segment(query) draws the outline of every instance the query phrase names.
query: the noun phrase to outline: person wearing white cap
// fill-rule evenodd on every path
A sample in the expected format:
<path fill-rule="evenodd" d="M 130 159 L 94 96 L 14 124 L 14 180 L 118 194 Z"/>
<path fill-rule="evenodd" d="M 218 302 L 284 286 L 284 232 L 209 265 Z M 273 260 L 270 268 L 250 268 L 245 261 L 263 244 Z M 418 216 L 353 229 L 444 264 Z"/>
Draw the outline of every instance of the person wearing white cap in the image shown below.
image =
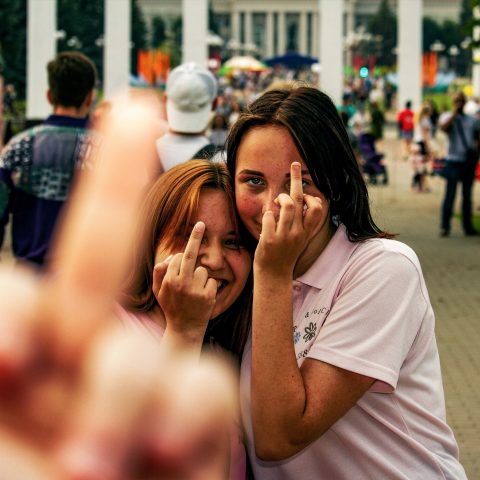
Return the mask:
<path fill-rule="evenodd" d="M 218 148 L 211 144 L 205 133 L 212 109 L 212 105 L 217 95 L 217 80 L 210 71 L 193 62 L 189 62 L 180 65 L 171 71 L 168 78 L 166 88 L 166 99 L 167 119 L 170 131 L 157 140 L 156 145 L 164 172 L 178 164 L 193 158 L 205 158 L 209 159 L 217 153 Z"/>

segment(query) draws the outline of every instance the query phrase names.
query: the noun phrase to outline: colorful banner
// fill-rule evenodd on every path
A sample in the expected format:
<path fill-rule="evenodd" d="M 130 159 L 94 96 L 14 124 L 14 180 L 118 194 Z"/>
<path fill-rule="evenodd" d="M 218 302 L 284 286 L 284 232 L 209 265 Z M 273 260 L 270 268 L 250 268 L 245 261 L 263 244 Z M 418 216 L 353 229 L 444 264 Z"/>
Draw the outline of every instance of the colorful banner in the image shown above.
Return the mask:
<path fill-rule="evenodd" d="M 137 75 L 144 79 L 147 84 L 152 85 L 160 86 L 165 84 L 170 68 L 170 55 L 167 53 L 160 50 L 139 50 L 138 54 L 137 71 Z"/>
<path fill-rule="evenodd" d="M 422 61 L 422 85 L 425 86 L 431 87 L 435 86 L 436 82 L 436 78 L 438 69 L 438 56 L 437 52 L 428 52 L 423 54 Z"/>

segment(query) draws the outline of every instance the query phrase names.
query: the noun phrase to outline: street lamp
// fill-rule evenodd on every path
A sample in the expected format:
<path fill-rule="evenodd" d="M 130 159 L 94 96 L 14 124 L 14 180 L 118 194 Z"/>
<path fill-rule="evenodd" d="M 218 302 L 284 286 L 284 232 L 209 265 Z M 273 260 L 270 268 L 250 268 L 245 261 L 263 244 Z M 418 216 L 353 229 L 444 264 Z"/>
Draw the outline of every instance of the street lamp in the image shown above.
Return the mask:
<path fill-rule="evenodd" d="M 451 67 L 454 72 L 456 71 L 456 59 L 460 52 L 459 48 L 455 45 L 453 45 L 449 47 L 448 52 L 451 58 Z"/>
<path fill-rule="evenodd" d="M 67 45 L 72 48 L 76 49 L 80 49 L 82 46 L 82 44 L 78 37 L 74 36 L 73 36 L 67 40 Z"/>
<path fill-rule="evenodd" d="M 56 32 L 55 30 L 54 36 L 56 40 L 64 40 L 66 38 L 66 34 L 65 30 L 57 30 Z"/>
<path fill-rule="evenodd" d="M 440 53 L 444 51 L 445 50 L 445 46 L 441 41 L 437 39 L 432 45 L 431 43 L 430 50 L 433 52 Z"/>
<path fill-rule="evenodd" d="M 438 57 L 438 60 L 439 70 L 442 71 L 446 70 L 446 59 L 443 57 L 441 57 L 441 53 L 444 52 L 444 51 L 446 47 L 441 41 L 437 39 L 430 46 L 430 51 L 436 53 Z"/>
<path fill-rule="evenodd" d="M 465 50 L 467 50 L 470 46 L 472 42 L 472 41 L 471 37 L 468 36 L 464 38 L 460 44 L 461 48 Z"/>

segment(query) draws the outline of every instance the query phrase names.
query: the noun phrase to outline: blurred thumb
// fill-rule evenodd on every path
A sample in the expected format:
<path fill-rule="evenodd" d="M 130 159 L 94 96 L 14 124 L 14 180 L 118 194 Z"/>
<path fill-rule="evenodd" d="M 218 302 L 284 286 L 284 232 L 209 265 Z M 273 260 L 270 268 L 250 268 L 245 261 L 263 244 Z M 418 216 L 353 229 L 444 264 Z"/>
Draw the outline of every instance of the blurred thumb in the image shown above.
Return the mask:
<path fill-rule="evenodd" d="M 166 274 L 172 256 L 171 255 L 161 262 L 155 265 L 153 272 L 153 281 L 152 290 L 155 296 L 157 297 Z"/>

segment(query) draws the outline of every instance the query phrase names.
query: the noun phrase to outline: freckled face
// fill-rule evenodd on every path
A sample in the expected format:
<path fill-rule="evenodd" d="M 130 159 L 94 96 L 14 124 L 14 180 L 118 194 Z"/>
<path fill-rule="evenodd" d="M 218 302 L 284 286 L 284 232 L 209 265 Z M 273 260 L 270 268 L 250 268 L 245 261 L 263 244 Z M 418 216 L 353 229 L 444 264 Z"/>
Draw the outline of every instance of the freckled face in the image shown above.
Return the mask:
<path fill-rule="evenodd" d="M 229 308 L 235 301 L 243 290 L 251 268 L 251 257 L 247 250 L 240 245 L 235 232 L 233 220 L 228 206 L 226 194 L 220 190 L 206 188 L 200 195 L 198 211 L 192 225 L 199 221 L 204 222 L 206 227 L 198 255 L 196 265 L 205 267 L 208 271 L 209 277 L 216 279 L 218 285 L 215 305 L 211 318 L 215 318 Z M 184 250 L 188 237 L 183 243 L 171 251 L 163 250 L 161 242 L 156 251 L 155 263 L 159 263 L 170 254 L 180 253 Z"/>
<path fill-rule="evenodd" d="M 235 176 L 236 205 L 240 217 L 246 228 L 256 239 L 260 237 L 263 214 L 268 210 L 272 210 L 278 219 L 279 208 L 274 202 L 280 193 L 290 194 L 290 167 L 292 162 L 297 161 L 302 165 L 302 183 L 304 193 L 324 199 L 323 195 L 316 187 L 300 154 L 297 149 L 291 136 L 287 129 L 282 126 L 268 126 L 254 127 L 245 134 L 240 144 L 237 154 Z"/>

